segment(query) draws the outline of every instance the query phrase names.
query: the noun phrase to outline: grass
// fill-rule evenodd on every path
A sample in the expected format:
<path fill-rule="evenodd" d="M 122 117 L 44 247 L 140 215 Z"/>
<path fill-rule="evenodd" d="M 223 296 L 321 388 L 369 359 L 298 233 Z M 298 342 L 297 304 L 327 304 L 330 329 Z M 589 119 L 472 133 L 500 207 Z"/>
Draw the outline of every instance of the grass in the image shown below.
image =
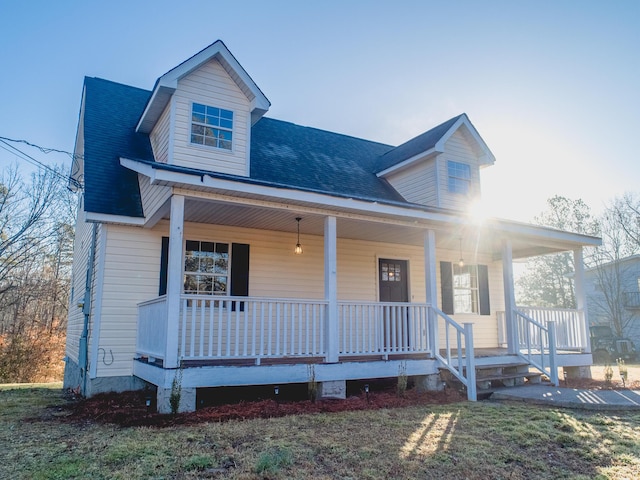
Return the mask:
<path fill-rule="evenodd" d="M 153 429 L 146 427 L 121 428 L 103 424 L 70 422 L 59 384 L 52 389 L 45 386 L 0 389 L 0 478 L 25 479 L 179 479 L 212 478 L 237 479 L 411 479 L 415 478 L 482 479 L 607 479 L 640 478 L 640 412 L 595 413 L 553 409 L 545 407 L 481 402 L 368 411 L 305 415 Z"/>

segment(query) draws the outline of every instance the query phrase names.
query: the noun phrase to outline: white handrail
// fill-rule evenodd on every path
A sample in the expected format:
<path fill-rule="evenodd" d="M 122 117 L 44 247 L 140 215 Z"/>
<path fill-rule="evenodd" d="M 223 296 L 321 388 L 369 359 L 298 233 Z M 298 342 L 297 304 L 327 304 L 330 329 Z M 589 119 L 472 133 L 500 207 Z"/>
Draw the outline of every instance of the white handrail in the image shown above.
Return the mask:
<path fill-rule="evenodd" d="M 474 350 L 473 339 L 473 325 L 470 323 L 465 323 L 463 327 L 453 320 L 453 319 L 437 308 L 431 307 L 434 316 L 433 321 L 437 326 L 438 316 L 444 320 L 445 330 L 445 356 L 441 355 L 438 347 L 437 328 L 435 341 L 434 356 L 466 387 L 468 400 L 473 401 L 477 401 L 477 393 Z M 452 361 L 452 351 L 450 335 L 450 329 L 453 329 L 455 333 L 457 361 L 455 365 Z"/>
<path fill-rule="evenodd" d="M 555 322 L 551 320 L 547 321 L 547 326 L 545 326 L 530 317 L 520 310 L 516 309 L 513 311 L 518 341 L 517 355 L 524 359 L 531 365 L 549 376 L 551 383 L 556 386 L 559 384 L 557 366 L 557 358 L 556 343 L 557 343 Z M 548 367 L 545 363 L 545 355 L 548 355 Z"/>

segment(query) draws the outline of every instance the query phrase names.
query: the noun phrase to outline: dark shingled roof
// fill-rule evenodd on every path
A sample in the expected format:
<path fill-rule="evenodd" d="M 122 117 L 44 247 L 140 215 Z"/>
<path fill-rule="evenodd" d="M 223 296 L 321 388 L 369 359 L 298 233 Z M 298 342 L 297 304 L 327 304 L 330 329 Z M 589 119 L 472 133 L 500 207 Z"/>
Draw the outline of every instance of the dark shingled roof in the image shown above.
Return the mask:
<path fill-rule="evenodd" d="M 389 151 L 380 158 L 378 164 L 378 172 L 382 171 L 390 167 L 421 153 L 425 152 L 435 147 L 437 143 L 442 137 L 455 123 L 461 117 L 465 114 L 461 114 L 404 143 Z"/>
<path fill-rule="evenodd" d="M 244 182 L 253 182 L 374 201 L 407 203 L 399 193 L 384 179 L 376 177 L 376 173 L 433 146 L 459 116 L 396 148 L 379 143 L 263 117 L 252 127 L 251 142 L 251 165 L 250 178 L 227 175 L 222 176 Z M 84 151 L 85 210 L 98 213 L 139 217 L 144 216 L 136 173 L 120 165 L 119 158 L 123 157 L 155 163 L 148 135 L 135 133 L 135 127 L 152 92 L 88 76 L 85 80 L 86 91 L 84 121 Z M 180 167 L 180 170 L 200 175 L 202 171 Z"/>
<path fill-rule="evenodd" d="M 347 195 L 355 198 L 379 200 L 404 201 L 401 195 L 384 180 L 375 176 L 377 158 L 392 148 L 391 146 L 268 118 L 263 118 L 252 127 L 251 150 L 251 170 L 250 175 L 252 179 L 285 185 L 290 185 L 300 189 Z"/>
<path fill-rule="evenodd" d="M 97 78 L 85 77 L 84 135 L 84 160 L 85 210 L 91 212 L 138 217 L 142 217 L 143 213 L 137 173 L 121 166 L 119 160 L 120 156 L 133 158 L 154 159 L 148 135 L 135 133 L 135 127 L 150 94 L 148 91 Z"/>

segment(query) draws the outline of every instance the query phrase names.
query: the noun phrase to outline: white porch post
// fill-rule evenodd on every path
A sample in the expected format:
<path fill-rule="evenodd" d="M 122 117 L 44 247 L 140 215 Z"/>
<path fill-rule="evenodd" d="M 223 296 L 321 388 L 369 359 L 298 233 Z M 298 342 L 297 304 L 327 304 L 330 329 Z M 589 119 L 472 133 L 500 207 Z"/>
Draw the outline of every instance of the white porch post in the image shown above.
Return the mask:
<path fill-rule="evenodd" d="M 179 366 L 178 351 L 180 305 L 180 297 L 182 289 L 182 270 L 184 215 L 184 196 L 174 194 L 171 199 L 169 244 L 167 278 L 167 312 L 166 341 L 164 363 L 164 368 L 175 368 Z"/>
<path fill-rule="evenodd" d="M 504 287 L 505 316 L 506 330 L 508 346 L 508 353 L 513 354 L 517 353 L 518 347 L 517 329 L 515 323 L 514 313 L 515 307 L 515 298 L 513 270 L 512 245 L 510 240 L 504 238 L 502 246 L 503 281 Z"/>
<path fill-rule="evenodd" d="M 425 275 L 426 297 L 426 302 L 433 307 L 437 307 L 437 284 L 436 243 L 434 230 L 426 230 L 424 237 L 424 265 Z M 437 352 L 439 347 L 437 317 L 430 307 L 428 314 L 428 330 L 429 348 L 434 356 Z"/>
<path fill-rule="evenodd" d="M 589 328 L 585 284 L 584 270 L 583 251 L 582 247 L 573 250 L 574 269 L 575 273 L 574 278 L 574 290 L 577 309 L 583 312 L 582 340 L 585 347 L 585 352 L 590 354 L 591 350 Z"/>
<path fill-rule="evenodd" d="M 328 303 L 326 311 L 325 328 L 326 361 L 329 363 L 337 363 L 339 359 L 339 334 L 338 315 L 337 292 L 337 228 L 336 217 L 332 216 L 325 217 L 324 230 L 324 266 L 325 288 L 325 299 Z"/>

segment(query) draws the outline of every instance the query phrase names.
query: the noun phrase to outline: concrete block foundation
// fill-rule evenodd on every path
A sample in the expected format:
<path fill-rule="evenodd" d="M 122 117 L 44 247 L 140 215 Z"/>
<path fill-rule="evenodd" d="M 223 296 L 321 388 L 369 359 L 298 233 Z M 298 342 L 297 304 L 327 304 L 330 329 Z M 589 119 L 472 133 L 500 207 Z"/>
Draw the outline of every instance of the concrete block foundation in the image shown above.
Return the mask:
<path fill-rule="evenodd" d="M 572 367 L 564 367 L 564 375 L 565 379 L 569 380 L 574 379 L 592 379 L 592 376 L 590 366 L 574 366 Z"/>
<path fill-rule="evenodd" d="M 337 381 L 327 381 L 318 383 L 317 398 L 322 399 L 346 399 L 346 380 L 339 380 Z"/>
<path fill-rule="evenodd" d="M 192 412 L 196 410 L 196 388 L 180 388 L 180 399 L 177 413 Z M 163 388 L 157 387 L 157 407 L 158 413 L 167 414 L 172 413 L 170 400 L 172 391 L 170 388 Z"/>
<path fill-rule="evenodd" d="M 445 389 L 445 384 L 441 378 L 440 374 L 433 374 L 429 375 L 412 376 L 415 388 L 418 392 L 435 391 L 441 391 Z"/>

